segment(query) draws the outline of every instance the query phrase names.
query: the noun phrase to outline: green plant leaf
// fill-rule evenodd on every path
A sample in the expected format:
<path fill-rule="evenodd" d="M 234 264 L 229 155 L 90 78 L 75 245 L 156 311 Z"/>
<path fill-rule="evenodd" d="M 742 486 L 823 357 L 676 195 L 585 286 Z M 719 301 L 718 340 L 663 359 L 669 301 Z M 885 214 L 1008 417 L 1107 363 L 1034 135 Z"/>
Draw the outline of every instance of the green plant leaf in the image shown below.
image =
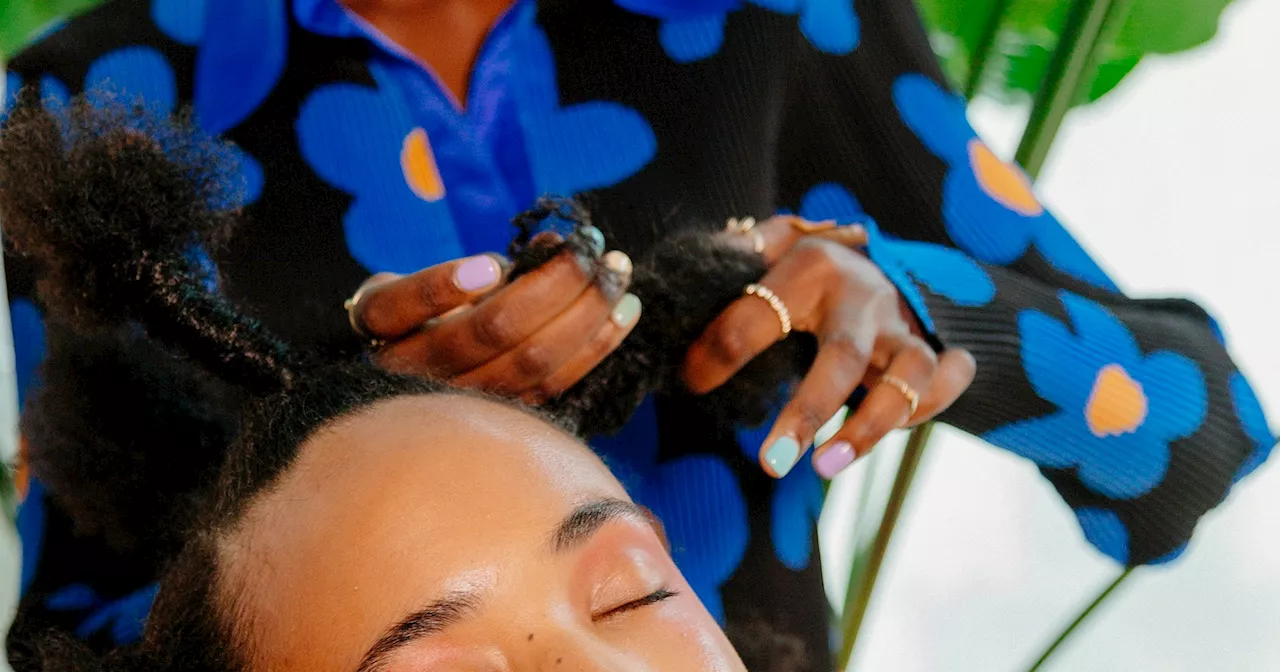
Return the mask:
<path fill-rule="evenodd" d="M 0 0 L 0 60 L 11 57 L 30 41 L 61 19 L 83 12 L 102 2 L 102 0 Z"/>
<path fill-rule="evenodd" d="M 958 88 L 1008 101 L 1025 101 L 1041 89 L 1051 56 L 1057 46 L 1073 0 L 916 0 L 946 73 Z M 1147 54 L 1168 54 L 1189 50 L 1210 41 L 1216 34 L 1222 12 L 1232 0 L 1133 0 L 1127 10 L 1109 18 L 1098 44 L 1094 44 L 1096 67 L 1087 75 L 1075 104 L 1094 102 L 1116 88 Z M 979 83 L 969 86 L 975 67 L 981 70 Z M 979 54 L 984 43 L 991 45 L 986 54 Z"/>

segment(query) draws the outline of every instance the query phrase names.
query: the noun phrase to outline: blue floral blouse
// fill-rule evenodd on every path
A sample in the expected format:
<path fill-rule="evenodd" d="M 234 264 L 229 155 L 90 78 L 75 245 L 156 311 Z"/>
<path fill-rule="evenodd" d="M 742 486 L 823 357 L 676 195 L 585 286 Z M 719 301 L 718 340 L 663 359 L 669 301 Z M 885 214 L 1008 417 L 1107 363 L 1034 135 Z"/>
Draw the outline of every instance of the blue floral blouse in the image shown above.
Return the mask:
<path fill-rule="evenodd" d="M 98 86 L 138 95 L 163 113 L 190 106 L 202 127 L 238 143 L 250 221 L 218 262 L 223 289 L 284 337 L 341 353 L 356 347 L 341 302 L 371 272 L 409 272 L 461 255 L 506 249 L 512 217 L 543 193 L 583 194 L 612 244 L 636 255 L 673 229 L 789 210 L 814 219 L 874 222 L 870 256 L 894 282 L 938 347 L 966 347 L 980 364 L 976 382 L 942 420 L 1034 462 L 1076 514 L 1084 539 L 1123 566 L 1168 562 L 1183 552 L 1199 518 L 1266 458 L 1276 440 L 1249 385 L 1232 362 L 1214 320 L 1190 301 L 1131 299 L 1037 199 L 1026 176 L 983 143 L 966 120 L 964 102 L 946 86 L 910 0 L 519 0 L 492 29 L 476 61 L 464 110 L 424 65 L 331 0 L 114 0 L 54 31 L 14 61 L 6 81 L 10 94 L 26 83 L 55 100 Z M 823 487 L 807 461 L 777 482 L 761 473 L 754 459 L 763 430 L 719 427 L 658 397 L 645 403 L 624 432 L 593 442 L 635 496 L 664 519 L 677 561 L 702 600 L 730 629 L 760 619 L 803 642 L 813 669 L 830 669 L 827 612 L 814 536 Z M 20 514 L 25 549 L 23 618 L 106 644 L 136 640 L 155 587 L 99 541 L 76 536 L 36 474 Z M 10 307 L 23 389 L 38 383 L 44 336 L 33 268 L 10 258 Z"/>

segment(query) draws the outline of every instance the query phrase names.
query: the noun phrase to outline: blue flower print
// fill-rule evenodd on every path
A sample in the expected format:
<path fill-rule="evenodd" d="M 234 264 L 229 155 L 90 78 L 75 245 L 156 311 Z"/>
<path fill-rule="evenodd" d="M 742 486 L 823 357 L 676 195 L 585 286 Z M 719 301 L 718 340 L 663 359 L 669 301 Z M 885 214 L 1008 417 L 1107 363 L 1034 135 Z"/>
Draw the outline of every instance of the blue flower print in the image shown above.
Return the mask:
<path fill-rule="evenodd" d="M 106 600 L 90 587 L 82 584 L 72 584 L 46 597 L 45 605 L 50 611 L 73 612 L 85 612 L 85 618 L 76 629 L 76 636 L 81 639 L 89 639 L 109 627 L 113 643 L 120 646 L 131 644 L 141 639 L 145 622 L 158 590 L 158 584 L 153 584 L 115 600 Z"/>
<path fill-rule="evenodd" d="M 515 80 L 521 103 L 520 116 L 537 190 L 542 193 L 568 195 L 616 184 L 640 171 L 656 154 L 657 140 L 649 124 L 637 111 L 614 102 L 594 101 L 567 106 L 560 105 L 553 57 L 547 37 L 540 27 L 532 25 L 521 33 Z"/>
<path fill-rule="evenodd" d="M 33 392 L 38 379 L 38 370 L 46 351 L 46 329 L 40 312 L 33 302 L 25 298 L 15 298 L 10 303 L 10 326 L 14 351 L 14 361 L 19 405 L 20 409 Z M 36 479 L 31 477 L 26 495 L 19 506 L 16 524 L 22 544 L 22 562 L 21 589 L 24 593 L 33 581 L 41 552 L 46 514 L 43 485 Z"/>
<path fill-rule="evenodd" d="M 175 109 L 178 102 L 175 75 L 166 58 L 156 49 L 143 46 L 122 48 L 106 53 L 90 64 L 85 80 L 84 87 L 86 91 L 101 90 L 128 98 L 139 98 L 157 114 L 168 115 Z"/>
<path fill-rule="evenodd" d="M 154 114 L 166 116 L 174 112 L 179 102 L 174 71 L 164 56 L 155 48 L 132 45 L 106 53 L 91 64 L 86 75 L 84 86 L 86 91 L 100 91 L 128 98 L 140 97 Z M 237 148 L 232 147 L 243 184 L 243 204 L 252 203 L 260 197 L 264 181 L 264 177 L 260 164 L 248 154 Z M 196 120 L 205 131 L 217 135 L 223 130 L 212 130 L 206 126 L 203 111 L 197 103 L 195 107 Z"/>
<path fill-rule="evenodd" d="M 23 85 L 23 80 L 21 76 L 13 72 L 5 72 L 5 78 L 4 89 L 0 98 L 0 123 L 3 123 L 7 118 L 9 109 L 11 108 L 19 92 Z"/>
<path fill-rule="evenodd" d="M 783 565 L 794 571 L 801 571 L 809 565 L 812 556 L 814 531 L 824 503 L 825 495 L 821 479 L 814 469 L 810 459 L 801 459 L 789 473 L 776 483 L 770 505 L 771 525 L 771 539 L 776 556 Z M 744 454 L 754 463 L 758 458 L 758 453 L 776 419 L 776 414 L 757 428 L 738 428 L 737 440 Z"/>
<path fill-rule="evenodd" d="M 1260 403 L 1245 377 L 1238 371 L 1232 373 L 1228 381 L 1229 391 L 1236 414 L 1245 433 L 1253 443 L 1254 449 L 1239 468 L 1233 479 L 1233 483 L 1238 482 L 1249 475 L 1265 462 L 1277 443 L 1277 436 L 1270 428 Z"/>
<path fill-rule="evenodd" d="M 165 35 L 182 44 L 192 46 L 198 44 L 204 32 L 207 0 L 151 0 L 151 16 L 154 23 Z"/>
<path fill-rule="evenodd" d="M 690 63 L 705 59 L 715 54 L 722 47 L 727 21 L 727 13 L 715 13 L 687 18 L 664 21 L 659 28 L 659 40 L 665 52 L 677 63 Z"/>
<path fill-rule="evenodd" d="M 1087 541 L 1101 552 L 1122 565 L 1127 565 L 1129 558 L 1129 530 L 1114 512 L 1100 508 L 1086 507 L 1074 510 L 1075 515 Z"/>
<path fill-rule="evenodd" d="M 1032 245 L 1047 262 L 1059 270 L 1090 284 L 1112 291 L 1118 291 L 1113 282 L 1037 199 L 1026 176 L 1020 169 L 1001 160 L 982 142 L 967 121 L 963 98 L 945 91 L 924 75 L 910 74 L 898 78 L 893 87 L 893 98 L 904 122 L 932 153 L 944 161 L 948 167 L 943 186 L 943 219 L 949 234 L 962 249 L 984 263 L 1006 265 L 1020 259 Z"/>
<path fill-rule="evenodd" d="M 72 98 L 67 88 L 61 81 L 50 75 L 43 75 L 40 80 L 40 98 L 47 104 L 64 105 Z M 5 87 L 0 98 L 0 124 L 7 118 L 8 111 L 12 104 L 16 102 L 17 96 L 23 85 L 23 78 L 16 72 L 5 72 Z"/>
<path fill-rule="evenodd" d="M 390 74 L 382 65 L 369 65 L 377 88 L 347 83 L 332 84 L 318 89 L 303 103 L 295 126 L 302 155 L 321 178 L 352 196 L 354 201 L 343 219 L 347 245 L 353 257 L 371 272 L 407 273 L 466 254 L 445 198 L 445 188 L 425 130 L 415 125 L 409 106 Z M 369 116 L 369 109 L 381 110 L 382 114 Z"/>
<path fill-rule="evenodd" d="M 37 479 L 31 477 L 26 495 L 20 504 L 17 511 L 16 526 L 21 543 L 21 566 L 20 592 L 24 597 L 34 580 L 37 568 L 40 560 L 47 515 L 45 503 L 45 494 L 43 486 Z"/>
<path fill-rule="evenodd" d="M 855 50 L 860 40 L 860 23 L 853 6 L 853 0 L 749 0 L 754 4 L 780 13 L 798 14 L 801 32 L 814 47 L 823 52 L 838 55 L 848 54 Z"/>
<path fill-rule="evenodd" d="M 1122 565 L 1128 565 L 1130 560 L 1130 534 L 1128 529 L 1115 512 L 1105 509 L 1090 507 L 1084 507 L 1074 511 L 1080 526 L 1087 541 L 1101 552 Z M 1156 566 L 1168 564 L 1179 558 L 1188 548 L 1190 542 L 1185 542 L 1170 551 L 1143 564 L 1150 566 Z"/>
<path fill-rule="evenodd" d="M 896 287 L 918 317 L 926 331 L 934 332 L 934 323 L 916 283 L 960 306 L 979 307 L 989 303 L 995 298 L 996 288 L 988 273 L 971 259 L 959 251 L 942 245 L 895 239 L 879 232 L 856 198 L 844 186 L 834 183 L 824 183 L 811 188 L 801 200 L 800 215 L 814 221 L 834 219 L 843 223 L 859 222 L 866 226 L 869 234 L 868 255 Z"/>
<path fill-rule="evenodd" d="M 1035 393 L 1060 409 L 1051 415 L 1015 422 L 987 433 L 981 438 L 1049 468 L 1076 469 L 1079 480 L 1093 492 L 1115 499 L 1130 499 L 1148 492 L 1163 480 L 1170 461 L 1170 442 L 1191 435 L 1204 421 L 1208 413 L 1207 387 L 1199 368 L 1185 356 L 1165 350 L 1143 355 L 1131 333 L 1117 318 L 1099 304 L 1064 290 L 1058 293 L 1070 321 L 1064 325 L 1045 313 L 1027 309 L 1018 316 L 1022 363 Z"/>
<path fill-rule="evenodd" d="M 624 9 L 631 12 L 661 19 L 674 19 L 689 18 L 706 15 L 712 13 L 723 13 L 737 8 L 742 4 L 742 0 L 615 0 L 615 4 Z"/>
<path fill-rule="evenodd" d="M 284 73 L 287 58 L 288 26 L 287 0 L 220 0 L 209 4 L 201 22 L 194 18 L 195 8 L 190 9 L 189 25 L 182 26 L 189 36 L 197 30 L 193 24 L 200 22 L 200 45 L 195 62 L 193 101 L 202 125 L 208 132 L 219 135 L 228 131 L 246 118 L 263 103 Z M 176 19 L 171 19 L 171 30 L 175 27 Z M 167 0 L 172 4 L 183 0 Z M 206 4 L 204 0 L 190 4 Z"/>
<path fill-rule="evenodd" d="M 720 588 L 739 567 L 745 554 L 749 538 L 746 503 L 736 478 L 723 459 L 707 455 L 692 455 L 658 463 L 658 423 L 653 400 L 646 400 L 621 432 L 613 436 L 593 440 L 592 445 L 637 502 L 651 509 L 663 523 L 677 564 L 692 588 L 714 617 L 723 624 L 724 612 Z"/>
<path fill-rule="evenodd" d="M 624 8 L 665 19 L 659 29 L 660 41 L 668 55 L 677 62 L 688 63 L 708 58 L 718 52 L 723 43 L 728 13 L 740 8 L 743 3 L 716 3 L 722 7 L 702 7 L 700 11 L 685 9 L 663 12 L 660 8 L 636 9 L 628 6 L 632 4 L 651 4 L 615 0 Z M 799 26 L 802 34 L 817 50 L 834 55 L 845 55 L 854 51 L 860 42 L 860 23 L 853 6 L 853 0 L 747 0 L 752 4 L 779 13 L 799 16 Z"/>
<path fill-rule="evenodd" d="M 1187 541 L 1176 547 L 1171 551 L 1163 555 L 1148 561 L 1144 564 L 1151 566 L 1165 565 L 1171 563 L 1179 558 L 1185 553 L 1191 543 Z"/>

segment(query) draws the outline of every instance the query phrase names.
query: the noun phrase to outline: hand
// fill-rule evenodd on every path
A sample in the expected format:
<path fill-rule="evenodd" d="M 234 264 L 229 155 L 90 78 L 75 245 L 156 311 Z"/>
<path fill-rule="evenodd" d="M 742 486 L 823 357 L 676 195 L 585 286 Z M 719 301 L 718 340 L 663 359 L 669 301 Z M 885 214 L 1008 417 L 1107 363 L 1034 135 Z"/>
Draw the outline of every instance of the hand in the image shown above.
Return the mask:
<path fill-rule="evenodd" d="M 782 477 L 794 466 L 819 429 L 836 414 L 859 385 L 865 385 L 871 392 L 833 438 L 815 451 L 815 468 L 828 479 L 873 448 L 891 430 L 924 422 L 949 407 L 972 382 L 977 367 L 971 355 L 961 350 L 948 350 L 939 356 L 921 337 L 918 324 L 893 285 L 873 262 L 853 249 L 860 231 L 857 227 L 832 228 L 807 236 L 793 225 L 794 218 L 779 217 L 756 227 L 764 242 L 764 255 L 771 268 L 759 284 L 771 289 L 789 311 L 793 329 L 816 335 L 819 347 L 814 363 L 777 419 L 760 452 L 760 464 L 771 476 Z M 683 370 L 685 382 L 694 393 L 706 393 L 721 385 L 753 358 L 775 343 L 781 335 L 780 317 L 767 302 L 756 296 L 744 296 L 726 308 L 690 349 Z M 914 414 L 909 396 L 895 386 L 881 382 L 882 375 L 901 380 L 920 396 Z M 752 247 L 749 236 L 738 236 L 746 247 Z"/>
<path fill-rule="evenodd" d="M 388 342 L 373 355 L 379 365 L 394 371 L 444 378 L 457 385 L 478 388 L 539 404 L 557 396 L 581 379 L 620 344 L 638 320 L 641 308 L 637 297 L 625 293 L 631 277 L 631 260 L 620 251 L 588 256 L 566 250 L 546 264 L 506 285 L 501 257 L 486 255 L 451 261 L 405 276 L 380 275 L 370 279 L 356 306 L 356 321 L 369 336 Z M 542 234 L 534 244 L 555 245 L 562 241 L 556 234 Z"/>

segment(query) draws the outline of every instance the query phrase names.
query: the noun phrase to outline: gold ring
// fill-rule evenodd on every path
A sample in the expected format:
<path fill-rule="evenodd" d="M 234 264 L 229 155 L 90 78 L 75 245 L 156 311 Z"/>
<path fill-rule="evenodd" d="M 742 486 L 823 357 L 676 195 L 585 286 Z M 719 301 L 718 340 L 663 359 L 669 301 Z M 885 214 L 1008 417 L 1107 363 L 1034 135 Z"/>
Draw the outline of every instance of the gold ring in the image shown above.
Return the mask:
<path fill-rule="evenodd" d="M 347 313 L 350 325 L 354 332 L 361 338 L 367 341 L 370 348 L 376 350 L 386 343 L 368 334 L 360 324 L 356 314 L 357 307 L 370 285 L 366 284 L 358 289 L 354 295 L 344 301 L 343 306 Z"/>
<path fill-rule="evenodd" d="M 752 217 L 746 217 L 741 219 L 735 218 L 727 219 L 726 226 L 726 231 L 730 233 L 741 234 L 745 234 L 753 229 L 756 224 L 756 220 Z"/>
<path fill-rule="evenodd" d="M 792 330 L 792 323 L 788 309 L 778 296 L 770 288 L 754 283 L 747 286 L 744 291 L 745 295 L 754 296 L 763 300 L 774 310 L 779 319 L 781 327 L 781 333 L 779 340 L 785 339 Z"/>
<path fill-rule="evenodd" d="M 738 235 L 748 235 L 752 238 L 754 253 L 763 255 L 765 250 L 765 241 L 762 234 L 755 227 L 757 223 L 753 217 L 746 217 L 741 219 L 735 218 L 730 218 L 726 224 L 726 232 Z"/>
<path fill-rule="evenodd" d="M 895 376 L 889 375 L 883 375 L 879 380 L 880 383 L 886 384 L 896 389 L 906 398 L 910 405 L 909 417 L 913 417 L 917 412 L 919 404 L 919 393 L 914 389 L 905 381 Z"/>

